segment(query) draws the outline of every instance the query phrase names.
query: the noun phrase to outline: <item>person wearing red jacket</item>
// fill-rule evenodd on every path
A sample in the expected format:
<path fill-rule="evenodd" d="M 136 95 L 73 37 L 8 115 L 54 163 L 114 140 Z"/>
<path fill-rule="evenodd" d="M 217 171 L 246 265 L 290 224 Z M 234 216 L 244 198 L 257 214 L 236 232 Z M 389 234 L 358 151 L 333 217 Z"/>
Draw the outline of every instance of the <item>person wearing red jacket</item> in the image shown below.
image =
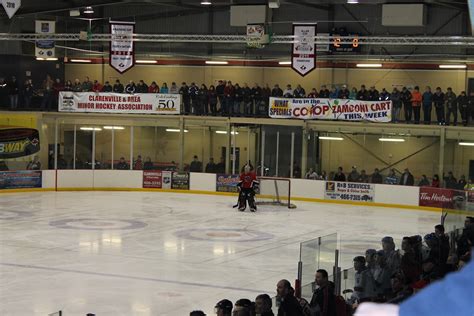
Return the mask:
<path fill-rule="evenodd" d="M 411 93 L 412 99 L 411 97 L 412 106 L 414 113 L 415 124 L 419 124 L 420 122 L 421 105 L 422 101 L 422 96 L 419 90 L 419 88 L 417 85 Z"/>
<path fill-rule="evenodd" d="M 246 165 L 244 168 L 244 172 L 240 174 L 240 181 L 238 185 L 239 191 L 239 211 L 244 211 L 246 207 L 247 201 L 249 205 L 251 212 L 255 212 L 257 208 L 254 197 L 255 195 L 255 190 L 258 184 L 256 173 L 252 171 L 250 166 Z"/>
<path fill-rule="evenodd" d="M 95 79 L 92 87 L 92 91 L 98 93 L 102 91 L 103 86 L 96 80 Z"/>

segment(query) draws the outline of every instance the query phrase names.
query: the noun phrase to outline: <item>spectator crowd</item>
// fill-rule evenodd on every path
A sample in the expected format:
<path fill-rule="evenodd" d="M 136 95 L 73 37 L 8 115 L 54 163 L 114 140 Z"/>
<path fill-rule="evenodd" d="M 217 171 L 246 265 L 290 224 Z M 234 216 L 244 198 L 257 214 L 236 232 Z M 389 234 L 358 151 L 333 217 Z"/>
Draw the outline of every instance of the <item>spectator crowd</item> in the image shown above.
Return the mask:
<path fill-rule="evenodd" d="M 147 93 L 180 94 L 182 98 L 182 113 L 186 115 L 210 115 L 260 117 L 268 117 L 269 97 L 300 98 L 329 98 L 348 99 L 366 101 L 392 101 L 392 122 L 421 123 L 430 124 L 433 110 L 436 115 L 436 122 L 441 125 L 457 125 L 459 115 L 463 126 L 467 125 L 474 120 L 474 91 L 468 95 L 462 90 L 458 95 L 449 87 L 444 91 L 440 86 L 433 89 L 427 85 L 422 92 L 418 86 L 412 87 L 393 88 L 391 92 L 384 88 L 380 92 L 372 85 L 368 90 L 364 84 L 358 89 L 354 87 L 350 90 L 346 85 L 338 86 L 332 86 L 330 90 L 326 85 L 322 85 L 319 91 L 314 88 L 307 92 L 299 83 L 294 89 L 290 83 L 283 89 L 276 83 L 272 88 L 267 84 L 261 87 L 257 82 L 250 86 L 246 83 L 239 84 L 224 80 L 219 80 L 215 86 L 211 85 L 182 82 L 180 86 L 173 81 L 170 86 L 165 82 L 160 85 L 154 81 L 148 84 L 141 80 L 136 83 L 132 80 L 125 84 L 118 79 L 112 83 L 108 81 L 102 84 L 96 80 L 92 81 L 87 76 L 82 83 L 79 79 L 63 82 L 58 78 L 53 80 L 48 74 L 41 84 L 34 86 L 31 79 L 27 79 L 21 86 L 15 77 L 7 81 L 0 77 L 0 106 L 8 106 L 14 110 L 21 108 L 30 109 L 35 97 L 42 111 L 54 110 L 57 106 L 59 91 L 90 92 L 108 92 L 134 94 L 139 93 Z"/>

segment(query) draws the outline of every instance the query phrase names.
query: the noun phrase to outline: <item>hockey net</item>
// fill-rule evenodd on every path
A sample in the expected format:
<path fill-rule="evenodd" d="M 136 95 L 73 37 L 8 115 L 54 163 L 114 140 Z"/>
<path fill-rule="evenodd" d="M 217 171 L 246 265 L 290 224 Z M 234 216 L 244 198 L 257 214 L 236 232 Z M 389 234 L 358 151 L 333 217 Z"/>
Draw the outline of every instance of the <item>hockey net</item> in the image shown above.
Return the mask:
<path fill-rule="evenodd" d="M 289 208 L 296 208 L 296 205 L 291 203 L 291 183 L 290 179 L 286 178 L 264 177 L 258 177 L 259 185 L 259 194 L 257 195 L 256 204 L 259 205 L 276 205 L 285 206 Z"/>

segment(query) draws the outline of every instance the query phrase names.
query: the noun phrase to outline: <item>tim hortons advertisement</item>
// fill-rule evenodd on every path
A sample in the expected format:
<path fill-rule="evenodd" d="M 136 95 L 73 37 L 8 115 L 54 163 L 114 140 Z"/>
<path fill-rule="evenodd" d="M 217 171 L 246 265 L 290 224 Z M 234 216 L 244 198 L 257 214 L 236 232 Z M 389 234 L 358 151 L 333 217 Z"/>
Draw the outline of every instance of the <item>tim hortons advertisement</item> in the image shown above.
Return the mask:
<path fill-rule="evenodd" d="M 466 192 L 462 191 L 447 189 L 443 189 L 428 187 L 420 187 L 419 200 L 419 206 L 425 206 L 434 207 L 448 209 L 464 209 L 466 205 Z"/>
<path fill-rule="evenodd" d="M 59 112 L 83 112 L 106 113 L 147 114 L 180 114 L 181 95 L 177 94 L 136 94 L 130 95 L 114 93 L 75 92 L 64 91 L 59 93 Z"/>
<path fill-rule="evenodd" d="M 341 99 L 309 98 L 298 99 L 284 98 L 276 98 L 270 97 L 269 116 L 272 118 L 291 118 L 307 120 L 317 119 L 326 120 L 361 121 L 380 122 L 391 122 L 392 105 L 392 101 L 368 101 Z"/>
<path fill-rule="evenodd" d="M 358 201 L 361 202 L 374 202 L 374 197 L 375 187 L 373 184 L 363 183 L 337 182 L 331 181 L 326 182 L 325 195 L 325 199 L 334 200 Z"/>

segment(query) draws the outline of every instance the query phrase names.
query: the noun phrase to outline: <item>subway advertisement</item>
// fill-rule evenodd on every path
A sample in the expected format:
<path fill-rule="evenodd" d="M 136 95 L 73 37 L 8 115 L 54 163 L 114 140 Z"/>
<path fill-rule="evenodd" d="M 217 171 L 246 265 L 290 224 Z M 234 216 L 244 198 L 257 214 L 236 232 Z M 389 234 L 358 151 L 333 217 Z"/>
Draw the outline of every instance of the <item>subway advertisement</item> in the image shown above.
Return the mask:
<path fill-rule="evenodd" d="M 0 159 L 17 158 L 30 155 L 37 153 L 40 149 L 40 141 L 39 134 L 38 130 L 30 128 L 0 126 Z"/>

